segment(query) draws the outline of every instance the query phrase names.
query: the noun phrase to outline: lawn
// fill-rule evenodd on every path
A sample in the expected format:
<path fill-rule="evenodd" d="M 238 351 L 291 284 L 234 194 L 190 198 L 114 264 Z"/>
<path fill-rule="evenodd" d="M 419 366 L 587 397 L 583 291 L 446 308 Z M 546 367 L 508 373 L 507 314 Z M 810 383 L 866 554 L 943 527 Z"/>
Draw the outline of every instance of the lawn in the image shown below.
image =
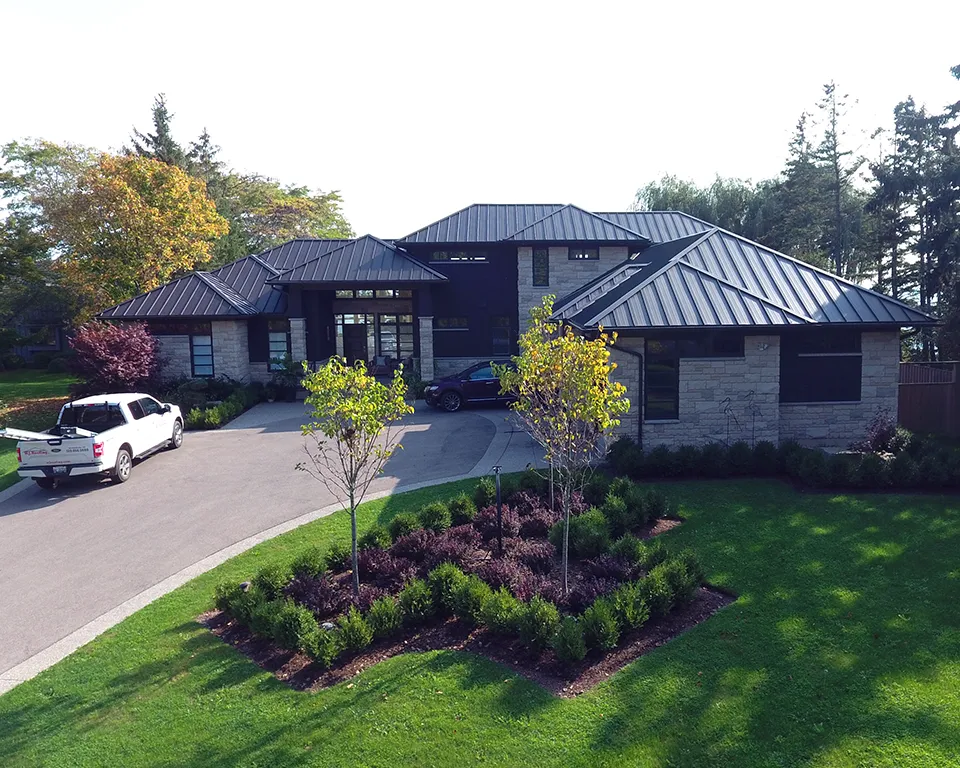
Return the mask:
<path fill-rule="evenodd" d="M 313 694 L 292 691 L 194 623 L 194 617 L 210 606 L 213 586 L 223 579 L 243 579 L 273 559 L 290 558 L 309 543 L 347 539 L 350 519 L 340 513 L 265 543 L 155 602 L 52 669 L 0 698 L 0 764 L 7 766 L 457 766 L 473 764 L 559 766 L 960 766 L 960 498 L 927 496 L 837 496 L 799 493 L 776 481 L 749 480 L 665 484 L 688 521 L 665 536 L 670 547 L 691 546 L 702 556 L 710 581 L 740 594 L 737 601 L 686 634 L 630 665 L 584 696 L 563 701 L 483 658 L 446 651 L 396 657 L 365 671 L 348 683 Z M 451 496 L 470 483 L 459 483 L 366 504 L 360 518 L 364 527 L 440 494 Z"/>
<path fill-rule="evenodd" d="M 52 374 L 35 370 L 23 369 L 0 373 L 0 427 L 16 427 L 29 430 L 46 429 L 55 423 L 59 408 L 68 397 L 68 386 L 76 380 L 68 374 Z M 16 442 L 0 438 L 0 491 L 18 481 L 16 473 L 17 464 L 15 452 Z"/>

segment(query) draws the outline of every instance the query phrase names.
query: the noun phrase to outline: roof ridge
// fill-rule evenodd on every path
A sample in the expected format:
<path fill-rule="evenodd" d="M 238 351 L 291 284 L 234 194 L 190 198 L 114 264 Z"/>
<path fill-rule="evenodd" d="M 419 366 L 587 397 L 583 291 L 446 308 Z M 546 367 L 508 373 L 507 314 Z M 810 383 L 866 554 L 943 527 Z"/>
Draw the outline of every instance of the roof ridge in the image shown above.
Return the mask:
<path fill-rule="evenodd" d="M 660 268 L 645 278 L 639 281 L 637 285 L 625 292 L 625 294 L 605 308 L 604 313 L 610 313 L 628 300 L 630 296 L 641 290 L 662 274 L 676 262 L 704 241 L 715 232 L 717 228 L 703 233 L 697 233 L 687 237 L 696 238 L 688 246 L 670 259 Z M 596 318 L 591 318 L 590 323 L 594 322 Z"/>
<path fill-rule="evenodd" d="M 593 212 L 589 211 L 574 204 L 569 203 L 534 221 L 501 239 L 501 242 L 510 240 L 526 230 L 531 228 L 548 219 L 561 213 L 567 209 L 572 209 L 598 220 L 606 225 L 635 236 L 639 240 L 650 244 L 654 243 L 649 237 L 607 219 Z"/>
<path fill-rule="evenodd" d="M 686 261 L 681 260 L 676 263 L 693 270 L 714 280 L 770 306 L 800 319 L 807 323 L 817 323 L 814 319 L 805 314 L 801 314 L 780 303 L 763 296 L 758 295 L 749 289 L 738 285 L 705 269 L 699 267 Z"/>
<path fill-rule="evenodd" d="M 205 271 L 195 271 L 193 274 L 220 296 L 225 301 L 238 311 L 244 314 L 257 314 L 258 311 L 255 306 L 241 296 L 217 276 Z M 235 296 L 230 295 L 231 291 Z M 240 299 L 239 303 L 236 298 Z"/>
<path fill-rule="evenodd" d="M 264 260 L 258 255 L 254 254 L 250 254 L 247 258 L 251 259 L 276 276 L 280 275 L 280 271 L 268 263 Z"/>
<path fill-rule="evenodd" d="M 419 232 L 437 224 L 446 219 L 451 218 L 475 206 L 480 205 L 479 203 L 471 203 L 454 212 L 431 222 L 399 238 L 397 242 L 401 242 L 411 237 Z"/>
<path fill-rule="evenodd" d="M 97 318 L 109 311 L 115 310 L 138 299 L 188 278 L 197 274 L 197 271 L 192 271 L 157 287 L 143 292 L 112 306 L 100 311 L 96 315 Z"/>

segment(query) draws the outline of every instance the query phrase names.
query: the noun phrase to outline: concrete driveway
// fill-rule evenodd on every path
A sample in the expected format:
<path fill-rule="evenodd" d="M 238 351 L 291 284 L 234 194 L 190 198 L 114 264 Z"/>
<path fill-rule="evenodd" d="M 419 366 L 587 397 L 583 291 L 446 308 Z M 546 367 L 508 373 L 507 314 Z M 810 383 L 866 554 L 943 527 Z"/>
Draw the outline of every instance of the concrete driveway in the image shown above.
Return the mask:
<path fill-rule="evenodd" d="M 32 485 L 0 503 L 0 693 L 90 638 L 96 631 L 72 644 L 65 641 L 102 616 L 98 632 L 130 612 L 116 610 L 138 596 L 157 597 L 156 585 L 237 543 L 336 503 L 321 483 L 293 468 L 304 456 L 300 425 L 303 421 L 304 404 L 260 404 L 220 431 L 187 433 L 182 449 L 158 453 L 137 465 L 130 481 L 122 485 L 87 480 L 46 492 Z M 470 475 L 487 474 L 498 460 L 508 472 L 536 461 L 537 452 L 527 436 L 513 429 L 507 410 L 470 410 L 454 414 L 435 412 L 419 403 L 416 413 L 402 421 L 402 451 L 397 452 L 371 490 L 380 492 Z M 43 654 L 60 641 L 64 653 Z"/>

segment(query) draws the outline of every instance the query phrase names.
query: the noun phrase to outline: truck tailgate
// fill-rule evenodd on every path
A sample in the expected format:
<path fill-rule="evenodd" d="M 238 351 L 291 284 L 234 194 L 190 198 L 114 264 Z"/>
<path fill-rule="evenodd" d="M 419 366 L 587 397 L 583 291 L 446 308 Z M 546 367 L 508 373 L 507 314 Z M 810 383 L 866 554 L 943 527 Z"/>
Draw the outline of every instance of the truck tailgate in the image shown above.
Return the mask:
<path fill-rule="evenodd" d="M 96 438 L 90 437 L 78 437 L 68 438 L 52 437 L 46 441 L 33 440 L 19 443 L 21 461 L 20 468 L 95 463 L 95 459 L 93 445 Z"/>

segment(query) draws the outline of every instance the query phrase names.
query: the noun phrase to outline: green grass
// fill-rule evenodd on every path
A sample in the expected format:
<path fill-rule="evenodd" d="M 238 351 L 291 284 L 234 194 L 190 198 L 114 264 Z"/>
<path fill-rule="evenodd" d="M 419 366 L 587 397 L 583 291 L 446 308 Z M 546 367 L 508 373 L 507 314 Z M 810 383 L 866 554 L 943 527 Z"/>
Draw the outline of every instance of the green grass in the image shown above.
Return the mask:
<path fill-rule="evenodd" d="M 479 764 L 521 766 L 960 766 L 960 499 L 951 497 L 802 495 L 773 480 L 665 484 L 689 520 L 665 536 L 670 547 L 691 546 L 702 556 L 710 580 L 739 594 L 739 599 L 703 624 L 632 664 L 586 695 L 563 701 L 497 665 L 466 653 L 440 652 L 400 656 L 370 668 L 347 684 L 311 695 L 292 691 L 194 623 L 194 616 L 210 606 L 213 586 L 221 580 L 247 578 L 266 562 L 290 558 L 309 543 L 347 539 L 348 517 L 340 513 L 261 545 L 152 604 L 52 669 L 0 698 L 0 766 L 458 766 Z M 369 503 L 362 508 L 363 528 L 441 494 L 452 497 L 466 482 Z"/>
<path fill-rule="evenodd" d="M 76 380 L 68 374 L 54 374 L 28 369 L 0 373 L 0 427 L 16 427 L 29 430 L 46 429 L 55 423 L 59 407 L 68 396 L 68 386 Z M 19 480 L 16 473 L 17 465 L 15 452 L 16 444 L 13 440 L 0 439 L 0 491 Z"/>

